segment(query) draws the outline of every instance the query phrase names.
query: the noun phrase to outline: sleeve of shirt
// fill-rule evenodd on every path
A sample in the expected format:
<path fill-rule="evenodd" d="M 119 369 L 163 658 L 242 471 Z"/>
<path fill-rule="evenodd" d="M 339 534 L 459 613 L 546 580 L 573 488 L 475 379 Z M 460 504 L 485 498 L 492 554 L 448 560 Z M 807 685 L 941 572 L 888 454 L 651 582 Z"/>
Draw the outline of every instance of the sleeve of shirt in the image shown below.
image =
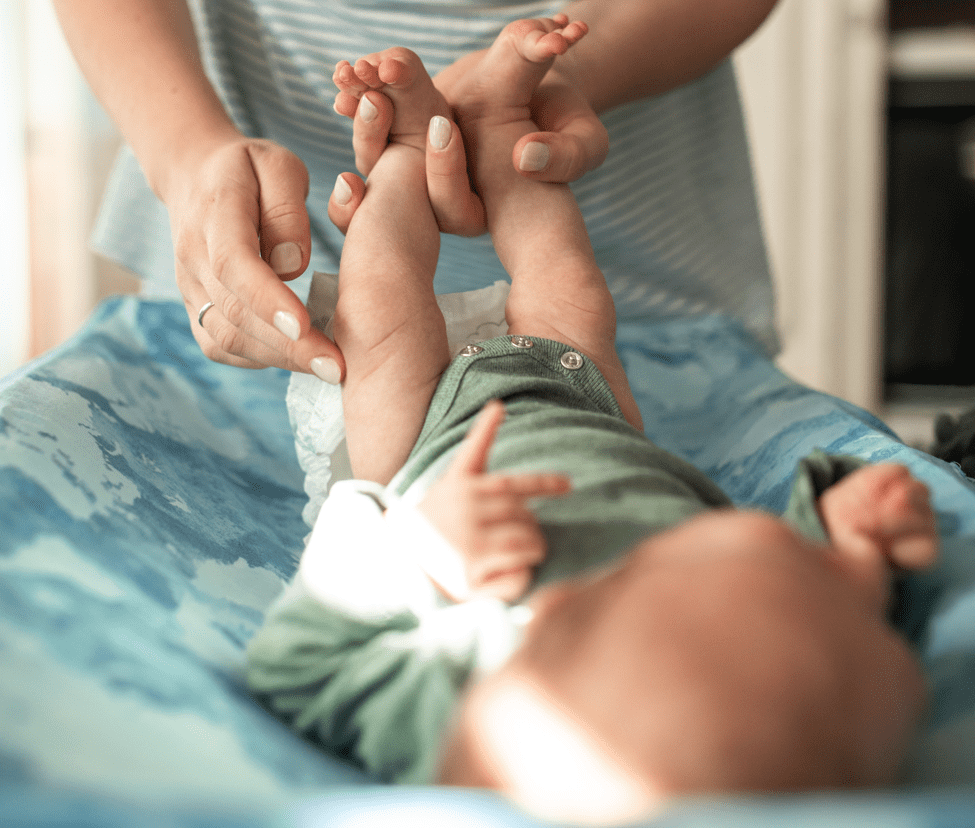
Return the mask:
<path fill-rule="evenodd" d="M 411 551 L 424 540 L 409 538 L 405 521 L 385 521 L 382 488 L 358 481 L 345 481 L 334 486 L 319 515 L 294 580 L 269 611 L 264 625 L 248 646 L 248 682 L 271 710 L 300 732 L 383 780 L 416 783 L 433 781 L 442 739 L 465 684 L 476 670 L 490 668 L 515 648 L 528 611 L 488 599 L 455 604 L 441 596 Z"/>
<path fill-rule="evenodd" d="M 816 450 L 799 462 L 787 506 L 782 517 L 790 522 L 804 535 L 812 540 L 827 544 L 829 538 L 821 519 L 818 507 L 818 499 L 828 488 L 838 482 L 848 474 L 866 465 L 866 461 L 846 455 L 829 455 L 820 450 Z"/>

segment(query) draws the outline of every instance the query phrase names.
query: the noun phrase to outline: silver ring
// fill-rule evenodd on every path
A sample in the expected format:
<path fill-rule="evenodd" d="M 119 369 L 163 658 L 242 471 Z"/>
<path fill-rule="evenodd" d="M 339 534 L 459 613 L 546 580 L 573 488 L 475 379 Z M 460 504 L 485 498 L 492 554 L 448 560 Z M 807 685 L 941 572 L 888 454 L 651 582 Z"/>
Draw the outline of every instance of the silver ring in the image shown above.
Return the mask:
<path fill-rule="evenodd" d="M 204 305 L 202 306 L 199 312 L 198 317 L 198 323 L 202 328 L 203 324 L 203 319 L 206 312 L 214 306 L 214 301 L 209 301 Z"/>

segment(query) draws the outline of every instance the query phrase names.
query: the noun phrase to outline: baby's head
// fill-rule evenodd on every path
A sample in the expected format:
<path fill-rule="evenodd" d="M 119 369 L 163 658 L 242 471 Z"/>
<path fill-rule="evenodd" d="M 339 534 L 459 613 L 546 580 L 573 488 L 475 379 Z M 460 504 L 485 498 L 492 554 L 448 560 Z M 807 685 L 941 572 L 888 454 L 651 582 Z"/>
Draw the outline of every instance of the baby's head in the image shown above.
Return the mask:
<path fill-rule="evenodd" d="M 639 543 L 616 571 L 541 589 L 533 600 L 536 614 L 521 647 L 503 668 L 474 687 L 464 703 L 445 753 L 442 778 L 446 783 L 496 788 L 541 817 L 582 822 L 617 822 L 641 816 L 675 796 L 740 791 L 788 791 L 882 785 L 894 782 L 924 707 L 924 681 L 915 657 L 885 621 L 885 573 L 877 566 L 875 578 L 865 578 L 862 562 L 845 560 L 839 551 L 807 541 L 778 519 L 754 513 L 728 511 L 706 515 Z"/>

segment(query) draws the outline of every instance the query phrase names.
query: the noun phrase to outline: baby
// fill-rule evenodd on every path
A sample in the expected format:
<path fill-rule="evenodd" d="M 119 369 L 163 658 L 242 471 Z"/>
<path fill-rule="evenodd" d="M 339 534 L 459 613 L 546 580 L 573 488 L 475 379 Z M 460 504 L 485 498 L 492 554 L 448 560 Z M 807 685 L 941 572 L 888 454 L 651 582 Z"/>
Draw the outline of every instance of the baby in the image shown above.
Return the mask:
<path fill-rule="evenodd" d="M 935 520 L 924 488 L 902 467 L 815 456 L 801 463 L 786 519 L 732 509 L 728 498 L 702 473 L 648 441 L 614 345 L 616 313 L 569 188 L 527 180 L 513 170 L 510 156 L 517 139 L 534 130 L 527 104 L 550 64 L 587 34 L 584 24 L 560 17 L 511 23 L 481 58 L 479 81 L 464 89 L 467 149 L 495 248 L 513 282 L 505 310 L 510 332 L 451 356 L 432 286 L 440 235 L 426 189 L 424 152 L 427 127 L 450 113 L 415 54 L 394 48 L 336 68 L 340 108 L 349 112 L 364 94 L 379 108 L 392 108 L 390 139 L 348 224 L 333 332 L 348 365 L 342 400 L 354 480 L 335 485 L 320 514 L 296 576 L 249 647 L 250 684 L 289 724 L 384 780 L 493 787 L 543 819 L 612 823 L 639 817 L 682 794 L 885 785 L 894 781 L 924 707 L 924 684 L 917 661 L 887 621 L 890 572 L 927 566 L 936 554 Z"/>

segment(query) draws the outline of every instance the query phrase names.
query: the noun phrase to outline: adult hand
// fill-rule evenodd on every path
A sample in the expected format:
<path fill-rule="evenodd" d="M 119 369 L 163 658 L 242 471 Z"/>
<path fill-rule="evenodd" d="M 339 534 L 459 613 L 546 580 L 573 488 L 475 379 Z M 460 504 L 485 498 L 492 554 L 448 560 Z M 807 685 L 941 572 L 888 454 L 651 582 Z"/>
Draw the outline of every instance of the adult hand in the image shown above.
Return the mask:
<path fill-rule="evenodd" d="M 252 369 L 273 366 L 301 372 L 314 372 L 325 380 L 336 384 L 342 376 L 344 363 L 337 346 L 312 326 L 301 300 L 282 282 L 297 278 L 308 266 L 311 246 L 309 221 L 304 202 L 308 192 L 308 172 L 297 156 L 270 141 L 241 138 L 217 144 L 195 163 L 184 164 L 169 182 L 165 198 L 169 211 L 176 258 L 176 279 L 190 318 L 193 334 L 207 358 L 223 363 Z"/>
<path fill-rule="evenodd" d="M 426 149 L 426 169 L 428 194 L 441 232 L 464 236 L 475 236 L 487 231 L 483 204 L 472 188 L 468 174 L 464 144 L 458 126 L 445 118 L 436 117 L 431 120 Z M 358 98 L 346 92 L 338 92 L 335 108 L 338 113 L 353 119 L 353 143 L 357 170 L 367 176 L 388 144 L 393 114 L 392 101 L 379 91 L 369 91 Z M 337 190 L 329 203 L 329 217 L 345 233 L 351 215 L 361 198 L 361 194 L 356 194 L 352 209 L 348 209 L 350 194 L 346 188 L 355 177 L 344 173 L 337 183 Z M 346 184 L 339 183 L 345 178 Z"/>
<path fill-rule="evenodd" d="M 582 86 L 577 80 L 571 52 L 559 57 L 533 95 L 530 105 L 531 118 L 541 130 L 523 136 L 512 149 L 512 164 L 522 175 L 537 180 L 560 183 L 574 181 L 602 164 L 609 150 L 608 132 L 581 91 Z M 462 130 L 464 126 L 466 90 L 483 82 L 480 64 L 486 49 L 464 56 L 435 77 L 435 83 L 454 109 Z"/>

